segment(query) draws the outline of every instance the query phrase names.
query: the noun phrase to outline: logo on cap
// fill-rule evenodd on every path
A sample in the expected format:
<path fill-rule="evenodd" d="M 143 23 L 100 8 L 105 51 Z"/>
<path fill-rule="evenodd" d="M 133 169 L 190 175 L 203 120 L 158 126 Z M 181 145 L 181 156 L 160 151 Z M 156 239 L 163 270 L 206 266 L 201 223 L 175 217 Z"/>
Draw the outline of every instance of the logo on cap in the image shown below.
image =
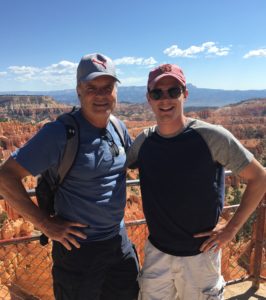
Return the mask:
<path fill-rule="evenodd" d="M 160 66 L 160 70 L 164 73 L 167 72 L 171 72 L 172 70 L 172 66 L 169 64 L 165 64 Z"/>
<path fill-rule="evenodd" d="M 106 67 L 107 69 L 106 64 L 107 61 L 106 60 L 100 61 L 94 58 L 92 60 L 93 63 L 96 63 L 103 66 L 106 70 Z"/>

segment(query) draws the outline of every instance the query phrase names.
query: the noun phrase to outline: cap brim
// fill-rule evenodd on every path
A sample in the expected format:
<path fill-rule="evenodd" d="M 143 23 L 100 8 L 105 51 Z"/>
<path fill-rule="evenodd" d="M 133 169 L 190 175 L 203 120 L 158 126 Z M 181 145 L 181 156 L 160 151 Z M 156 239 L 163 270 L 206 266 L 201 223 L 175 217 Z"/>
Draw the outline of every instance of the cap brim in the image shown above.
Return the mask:
<path fill-rule="evenodd" d="M 93 73 L 92 73 L 84 77 L 80 78 L 80 80 L 78 81 L 86 82 L 90 81 L 98 77 L 103 76 L 107 76 L 111 77 L 116 80 L 116 81 L 120 83 L 120 80 L 116 77 L 112 75 L 108 74 L 110 73 L 99 72 L 95 72 Z"/>
<path fill-rule="evenodd" d="M 172 77 L 176 79 L 181 85 L 185 87 L 185 84 L 184 84 L 179 76 L 171 74 L 162 74 L 158 76 L 154 79 L 154 80 L 150 82 L 148 86 L 150 89 L 154 88 L 154 87 L 159 80 L 163 78 L 169 76 L 167 77 Z"/>

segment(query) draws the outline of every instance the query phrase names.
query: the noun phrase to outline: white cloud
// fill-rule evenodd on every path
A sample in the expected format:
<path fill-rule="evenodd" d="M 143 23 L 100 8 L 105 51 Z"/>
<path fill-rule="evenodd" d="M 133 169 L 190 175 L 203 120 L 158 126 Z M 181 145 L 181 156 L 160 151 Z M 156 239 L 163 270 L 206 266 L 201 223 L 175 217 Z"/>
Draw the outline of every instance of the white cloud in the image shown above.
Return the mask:
<path fill-rule="evenodd" d="M 147 59 L 143 58 L 127 57 L 121 57 L 123 58 L 115 59 L 114 62 L 117 65 L 153 65 L 157 63 L 157 62 L 153 57 L 145 58 Z"/>
<path fill-rule="evenodd" d="M 78 65 L 77 63 L 73 63 L 68 61 L 60 61 L 60 62 L 56 64 L 52 64 L 52 65 L 45 68 L 42 72 L 44 74 L 58 75 L 63 74 L 71 74 L 75 73 Z"/>
<path fill-rule="evenodd" d="M 11 66 L 9 67 L 8 68 L 8 69 L 11 73 L 16 74 L 35 74 L 40 72 L 42 70 L 39 68 L 28 66 Z"/>
<path fill-rule="evenodd" d="M 143 65 L 153 65 L 157 63 L 157 61 L 152 57 L 148 58 L 143 60 Z"/>
<path fill-rule="evenodd" d="M 197 55 L 201 53 L 206 55 L 204 56 L 208 56 L 209 54 L 219 56 L 223 56 L 228 55 L 229 51 L 230 51 L 230 47 L 225 47 L 219 48 L 216 43 L 212 42 L 206 42 L 201 45 L 197 46 L 193 45 L 186 49 L 182 49 L 177 46 L 179 45 L 172 45 L 171 47 L 167 48 L 163 51 L 164 53 L 165 54 L 171 57 L 197 57 Z"/>
<path fill-rule="evenodd" d="M 65 88 L 74 87 L 76 83 L 76 71 L 78 64 L 70 61 L 62 60 L 63 61 L 46 66 L 42 67 L 28 66 L 11 66 L 7 68 L 7 72 L 0 72 L 1 79 L 6 76 L 13 81 L 19 83 L 26 88 L 26 86 L 43 86 L 43 89 L 47 88 L 56 89 L 60 89 Z M 153 57 L 143 58 L 128 57 L 124 57 L 116 60 L 116 64 L 123 66 L 124 65 L 131 65 L 140 66 L 145 69 L 153 67 L 157 62 Z M 146 82 L 146 78 L 138 77 L 126 77 L 122 68 L 121 70 L 118 65 L 117 72 L 121 81 L 123 85 L 142 85 Z"/>
<path fill-rule="evenodd" d="M 40 68 L 29 66 L 12 66 L 8 67 L 8 72 L 9 70 L 11 76 L 13 76 L 16 81 L 23 83 L 35 81 L 39 81 L 50 87 L 54 86 L 55 87 L 61 85 L 75 85 L 75 78 L 77 66 L 79 64 L 63 60 L 58 63 L 42 68 Z"/>
<path fill-rule="evenodd" d="M 266 57 L 266 48 L 264 48 L 260 49 L 252 50 L 245 54 L 245 55 L 242 57 L 246 59 L 252 57 Z"/>

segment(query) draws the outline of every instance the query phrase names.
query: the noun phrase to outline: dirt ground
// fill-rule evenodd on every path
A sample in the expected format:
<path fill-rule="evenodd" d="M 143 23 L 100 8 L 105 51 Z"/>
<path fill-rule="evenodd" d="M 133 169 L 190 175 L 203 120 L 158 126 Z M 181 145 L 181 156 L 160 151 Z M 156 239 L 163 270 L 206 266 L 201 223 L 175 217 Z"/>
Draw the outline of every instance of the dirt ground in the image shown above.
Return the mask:
<path fill-rule="evenodd" d="M 260 289 L 256 291 L 252 288 L 252 282 L 250 281 L 245 281 L 243 282 L 226 286 L 224 296 L 225 296 L 225 300 L 266 300 L 266 282 L 260 284 Z"/>

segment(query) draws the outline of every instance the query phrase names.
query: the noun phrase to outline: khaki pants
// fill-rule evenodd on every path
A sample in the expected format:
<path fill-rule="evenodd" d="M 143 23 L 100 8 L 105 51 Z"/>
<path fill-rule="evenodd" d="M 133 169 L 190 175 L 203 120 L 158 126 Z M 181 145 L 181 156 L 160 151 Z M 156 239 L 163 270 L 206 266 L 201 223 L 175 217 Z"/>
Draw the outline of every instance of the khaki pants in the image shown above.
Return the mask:
<path fill-rule="evenodd" d="M 222 276 L 221 275 L 221 253 L 212 251 L 194 256 L 184 257 L 179 257 L 166 254 L 160 251 L 147 241 L 145 248 L 145 258 L 143 268 L 140 274 L 139 279 L 140 291 L 138 300 L 218 300 L 223 300 L 223 289 L 225 284 Z"/>

